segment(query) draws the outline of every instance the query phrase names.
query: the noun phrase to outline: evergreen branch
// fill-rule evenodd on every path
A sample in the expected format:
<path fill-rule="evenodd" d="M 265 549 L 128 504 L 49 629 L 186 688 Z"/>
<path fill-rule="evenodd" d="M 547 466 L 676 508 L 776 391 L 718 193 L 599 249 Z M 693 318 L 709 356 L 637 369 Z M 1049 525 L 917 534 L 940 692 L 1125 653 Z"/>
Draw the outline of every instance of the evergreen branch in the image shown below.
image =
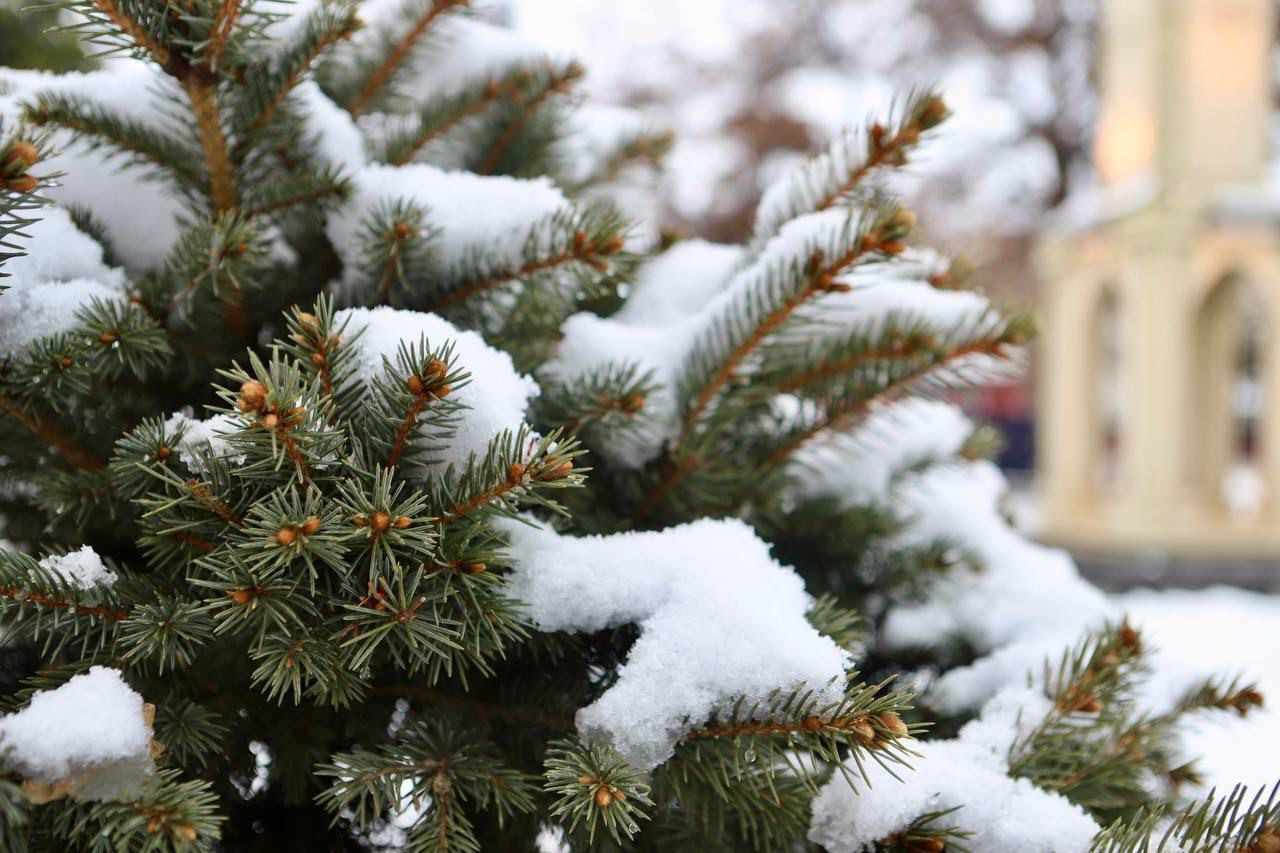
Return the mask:
<path fill-rule="evenodd" d="M 204 178 L 191 168 L 189 152 L 179 141 L 140 122 L 117 116 L 105 111 L 83 98 L 52 92 L 37 95 L 36 102 L 25 110 L 26 119 L 36 125 L 62 127 L 89 141 L 100 140 L 139 160 L 157 166 L 186 185 L 198 189 L 205 189 Z"/>
<path fill-rule="evenodd" d="M 136 46 L 150 56 L 153 61 L 166 70 L 170 67 L 173 56 L 168 47 L 158 42 L 146 28 L 132 17 L 126 14 L 115 0 L 91 0 L 93 6 L 120 32 L 129 37 Z"/>
<path fill-rule="evenodd" d="M 266 126 L 275 116 L 287 97 L 301 81 L 320 56 L 334 45 L 349 38 L 360 25 L 355 4 L 345 2 L 331 5 L 324 5 L 312 12 L 298 38 L 283 51 L 272 68 L 263 70 L 253 81 L 248 100 L 249 111 L 243 126 L 248 130 L 236 153 L 237 159 L 243 156 L 254 133 Z"/>
<path fill-rule="evenodd" d="M 159 851 L 178 850 L 211 850 L 221 834 L 222 817 L 216 813 L 217 798 L 207 780 L 179 781 L 180 771 L 165 768 L 132 799 L 115 802 L 102 802 L 69 800 L 62 804 L 52 822 L 52 834 L 74 849 L 84 850 L 99 849 Z"/>
<path fill-rule="evenodd" d="M 432 0 L 429 6 L 425 8 L 403 35 L 392 47 L 381 63 L 374 69 L 359 92 L 347 103 L 347 110 L 355 117 L 365 111 L 408 57 L 415 46 L 440 15 L 454 8 L 468 5 L 471 0 Z"/>
<path fill-rule="evenodd" d="M 752 239 L 748 258 L 757 255 L 786 223 L 802 215 L 831 209 L 850 197 L 871 173 L 881 168 L 900 168 L 908 162 L 907 152 L 921 141 L 923 134 L 941 124 L 949 115 L 946 105 L 938 95 L 928 91 L 910 96 L 898 120 L 889 120 L 892 130 L 877 122 L 867 130 L 865 152 L 853 153 L 851 140 L 841 139 L 828 151 L 815 157 L 779 189 L 787 193 L 780 204 L 770 204 L 771 198 L 765 198 L 757 215 L 756 231 Z"/>
<path fill-rule="evenodd" d="M 221 0 L 211 28 L 211 34 L 205 53 L 210 68 L 216 70 L 220 60 L 230 40 L 231 34 L 243 5 L 244 0 Z"/>
<path fill-rule="evenodd" d="M 763 464 L 765 470 L 775 468 L 783 463 L 802 446 L 819 433 L 833 429 L 841 429 L 851 421 L 863 415 L 879 400 L 889 399 L 930 374 L 970 355 L 985 354 L 1002 358 L 1007 357 L 1003 341 L 983 340 L 962 345 L 923 361 L 896 378 L 872 398 L 850 398 L 829 406 L 821 417 L 808 427 L 794 435 L 770 454 Z"/>
<path fill-rule="evenodd" d="M 470 118 L 481 113 L 490 105 L 504 98 L 511 98 L 518 90 L 517 84 L 510 82 L 501 84 L 496 81 L 490 81 L 477 93 L 467 91 L 442 103 L 429 102 L 419 110 L 413 131 L 405 136 L 389 139 L 386 145 L 387 161 L 393 165 L 401 166 L 411 162 L 421 150 Z"/>
<path fill-rule="evenodd" d="M 209 74 L 200 68 L 189 68 L 179 79 L 190 101 L 210 180 L 210 201 L 215 215 L 233 211 L 237 206 L 237 193 L 234 169 L 225 134 L 222 127 L 216 92 L 217 83 Z"/>
<path fill-rule="evenodd" d="M 610 746 L 597 744 L 585 745 L 573 740 L 561 740 L 550 743 L 545 760 L 545 790 L 559 796 L 550 814 L 555 817 L 568 819 L 571 833 L 581 822 L 586 824 L 590 841 L 594 841 L 597 824 L 602 824 L 616 843 L 633 838 L 640 828 L 638 820 L 650 818 L 642 809 L 653 804 L 645 775 L 632 766 Z"/>
<path fill-rule="evenodd" d="M 481 159 L 475 170 L 478 174 L 486 175 L 492 173 L 508 150 L 541 107 L 554 95 L 566 93 L 574 82 L 583 76 L 585 70 L 576 63 L 570 63 L 562 70 L 549 72 L 539 89 L 518 102 L 519 112 L 515 118 L 495 141 Z"/>
<path fill-rule="evenodd" d="M 281 185 L 266 187 L 265 197 L 256 200 L 255 204 L 243 213 L 246 218 L 261 216 L 308 204 L 314 204 L 318 208 L 322 208 L 323 203 L 343 199 L 349 192 L 349 186 L 345 180 L 332 172 L 314 173 L 294 171 Z"/>
<path fill-rule="evenodd" d="M 8 394 L 0 391 L 0 408 L 13 417 L 29 431 L 45 442 L 65 461 L 75 468 L 89 472 L 96 472 L 102 470 L 106 464 L 101 458 L 76 444 L 71 436 L 55 425 L 27 411 Z"/>
<path fill-rule="evenodd" d="M 905 211 L 893 210 L 886 215 L 882 214 L 853 240 L 845 252 L 828 262 L 821 250 L 815 249 L 805 270 L 807 280 L 803 286 L 788 296 L 757 320 L 748 334 L 720 360 L 719 368 L 700 386 L 683 419 L 682 438 L 686 437 L 717 395 L 734 377 L 739 367 L 760 345 L 801 307 L 814 298 L 828 292 L 847 290 L 849 286 L 835 281 L 835 277 L 844 273 L 869 257 L 882 257 L 899 251 L 899 242 L 914 225 L 914 217 Z"/>
<path fill-rule="evenodd" d="M 607 259 L 623 250 L 624 240 L 618 232 L 605 227 L 597 227 L 594 221 L 584 220 L 581 227 L 574 231 L 568 245 L 550 254 L 534 254 L 519 265 L 491 271 L 482 277 L 469 281 L 437 298 L 421 310 L 438 313 L 470 298 L 510 282 L 571 265 L 581 264 L 601 273 L 608 269 Z M 555 222 L 547 226 L 555 231 Z"/>
<path fill-rule="evenodd" d="M 1092 853 L 1178 853 L 1183 850 L 1211 853 L 1267 853 L 1280 847 L 1280 781 L 1269 790 L 1261 787 L 1250 800 L 1248 787 L 1238 785 L 1225 797 L 1212 792 L 1204 799 L 1191 804 L 1169 819 L 1168 809 L 1163 807 L 1141 810 L 1128 820 L 1115 822 L 1096 836 L 1090 849 Z"/>

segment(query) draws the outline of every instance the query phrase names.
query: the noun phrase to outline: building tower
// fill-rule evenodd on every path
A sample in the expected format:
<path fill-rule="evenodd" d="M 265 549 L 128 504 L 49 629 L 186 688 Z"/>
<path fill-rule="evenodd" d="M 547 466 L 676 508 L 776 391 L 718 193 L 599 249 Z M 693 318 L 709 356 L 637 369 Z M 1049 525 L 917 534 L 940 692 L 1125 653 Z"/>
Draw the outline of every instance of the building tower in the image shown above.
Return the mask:
<path fill-rule="evenodd" d="M 1046 503 L 1047 539 L 1085 551 L 1121 553 L 1151 549 L 1280 557 L 1280 238 L 1280 183 L 1270 176 L 1274 0 L 1101 0 L 1100 101 L 1095 153 L 1098 187 L 1068 200 L 1037 252 L 1043 290 L 1044 325 L 1039 354 L 1039 468 Z"/>

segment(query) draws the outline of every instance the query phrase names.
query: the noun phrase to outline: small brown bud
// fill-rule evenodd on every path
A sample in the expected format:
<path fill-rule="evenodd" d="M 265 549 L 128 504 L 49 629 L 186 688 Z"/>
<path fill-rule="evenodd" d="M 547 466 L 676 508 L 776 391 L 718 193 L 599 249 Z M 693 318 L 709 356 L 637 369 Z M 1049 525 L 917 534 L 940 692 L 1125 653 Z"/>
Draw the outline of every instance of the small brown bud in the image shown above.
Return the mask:
<path fill-rule="evenodd" d="M 575 255 L 582 254 L 585 247 L 587 238 L 585 232 L 579 230 L 575 232 L 573 240 L 573 252 Z"/>
<path fill-rule="evenodd" d="M 1128 649 L 1137 649 L 1140 645 L 1140 633 L 1126 622 L 1121 625 L 1118 634 L 1118 639 L 1121 645 Z"/>
<path fill-rule="evenodd" d="M 416 233 L 416 229 L 404 222 L 396 222 L 394 226 L 395 237 L 400 240 L 406 239 Z"/>
<path fill-rule="evenodd" d="M 924 129 L 930 129 L 944 120 L 948 114 L 948 108 L 944 100 L 939 97 L 933 97 L 923 104 L 919 114 L 919 122 Z"/>
<path fill-rule="evenodd" d="M 909 734 L 909 729 L 899 716 L 895 713 L 891 712 L 886 712 L 879 714 L 877 719 L 884 730 L 896 737 L 903 737 Z"/>
<path fill-rule="evenodd" d="M 385 532 L 390 526 L 392 522 L 391 516 L 387 513 L 382 511 L 378 511 L 373 514 L 371 525 L 374 530 L 379 533 Z"/>
<path fill-rule="evenodd" d="M 443 398 L 449 395 L 452 390 L 450 384 L 442 384 L 431 390 L 433 395 L 438 398 Z"/>
<path fill-rule="evenodd" d="M 643 410 L 646 400 L 645 395 L 640 393 L 634 393 L 623 398 L 620 402 L 620 407 L 623 412 L 627 414 L 635 414 Z"/>
<path fill-rule="evenodd" d="M 819 731 L 824 727 L 821 719 L 815 715 L 805 716 L 800 726 L 807 732 L 815 732 Z"/>
<path fill-rule="evenodd" d="M 909 231 L 915 228 L 917 224 L 917 217 L 911 210 L 901 209 L 894 214 L 889 223 L 893 228 L 903 231 Z"/>
<path fill-rule="evenodd" d="M 486 564 L 482 562 L 474 562 L 465 565 L 465 572 L 472 574 L 477 574 L 485 572 L 487 568 Z"/>
<path fill-rule="evenodd" d="M 183 840 L 188 843 L 194 843 L 199 835 L 194 825 L 186 823 L 180 823 L 173 826 L 173 833 Z"/>
<path fill-rule="evenodd" d="M 1102 709 L 1102 705 L 1098 697 L 1091 693 L 1086 693 L 1076 701 L 1070 710 L 1074 712 L 1085 713 L 1097 713 Z"/>
<path fill-rule="evenodd" d="M 850 732 L 861 742 L 865 745 L 870 746 L 875 740 L 876 734 L 872 726 L 864 719 L 859 719 L 849 723 L 847 727 Z"/>
<path fill-rule="evenodd" d="M 166 446 L 162 446 L 157 449 L 155 456 L 157 460 L 163 461 L 168 459 L 172 453 L 172 449 Z"/>
<path fill-rule="evenodd" d="M 860 249 L 863 253 L 867 253 L 876 250 L 880 244 L 878 238 L 875 234 L 869 233 L 863 236 L 860 245 Z"/>
<path fill-rule="evenodd" d="M 319 368 L 324 366 L 327 361 L 326 356 L 322 353 L 316 352 L 311 354 L 310 360 L 315 367 Z"/>
<path fill-rule="evenodd" d="M 412 519 L 407 516 L 400 516 L 395 518 L 393 523 L 395 528 L 400 529 L 407 529 L 412 523 Z"/>
<path fill-rule="evenodd" d="M 624 241 L 622 237 L 618 235 L 613 235 L 599 248 L 602 254 L 610 255 L 621 251 L 624 245 Z"/>
<path fill-rule="evenodd" d="M 422 395 L 426 388 L 425 383 L 416 375 L 410 375 L 406 380 L 406 384 L 411 393 L 418 396 Z"/>
<path fill-rule="evenodd" d="M 432 380 L 443 378 L 447 373 L 448 368 L 445 362 L 438 358 L 431 358 L 422 372 Z"/>
<path fill-rule="evenodd" d="M 888 240 L 880 243 L 878 249 L 886 255 L 894 256 L 899 255 L 906 250 L 906 245 L 902 241 L 894 240 Z"/>
<path fill-rule="evenodd" d="M 355 515 L 352 520 L 355 525 L 359 527 L 365 527 L 369 526 L 369 521 L 367 517 L 362 514 Z"/>
<path fill-rule="evenodd" d="M 883 125 L 876 123 L 870 127 L 869 132 L 871 147 L 872 151 L 880 151 L 886 131 Z"/>
<path fill-rule="evenodd" d="M 274 536 L 275 542 L 282 546 L 288 546 L 293 544 L 297 538 L 297 529 L 291 526 L 287 526 L 279 529 Z"/>
<path fill-rule="evenodd" d="M 1246 848 L 1247 853 L 1280 853 L 1280 836 L 1274 831 L 1265 831 L 1255 839 L 1252 845 Z"/>
<path fill-rule="evenodd" d="M 63 355 L 57 361 L 59 368 L 64 370 L 73 367 L 74 361 L 69 355 Z"/>
<path fill-rule="evenodd" d="M 24 173 L 39 160 L 39 152 L 33 144 L 24 140 L 17 140 L 10 147 L 3 160 L 4 171 L 11 170 L 16 174 Z"/>
<path fill-rule="evenodd" d="M 598 780 L 591 776 L 586 774 L 582 774 L 578 779 L 579 784 L 588 785 L 595 784 Z"/>
<path fill-rule="evenodd" d="M 598 807 L 604 808 L 610 806 L 614 799 L 613 795 L 607 787 L 602 786 L 596 790 L 595 798 L 595 802 Z"/>
<path fill-rule="evenodd" d="M 930 838 L 913 839 L 908 841 L 907 848 L 912 853 L 941 853 L 946 849 L 945 841 L 938 837 L 928 837 Z"/>
<path fill-rule="evenodd" d="M 566 460 L 546 469 L 539 475 L 538 479 L 545 481 L 553 481 L 565 478 L 571 474 L 573 469 L 573 464 L 571 460 Z"/>
<path fill-rule="evenodd" d="M 518 463 L 513 463 L 509 466 L 507 474 L 508 482 L 513 485 L 518 484 L 523 481 L 526 471 L 525 465 Z"/>
<path fill-rule="evenodd" d="M 253 597 L 253 591 L 246 589 L 237 589 L 228 591 L 228 595 L 236 605 L 242 606 L 248 603 Z"/>
<path fill-rule="evenodd" d="M 321 527 L 322 523 L 318 517 L 312 516 L 306 519 L 301 528 L 302 532 L 306 535 L 312 535 L 318 531 Z"/>
<path fill-rule="evenodd" d="M 5 184 L 10 191 L 21 193 L 29 193 L 35 190 L 38 185 L 38 180 L 29 174 L 8 179 Z"/>
<path fill-rule="evenodd" d="M 308 312 L 300 312 L 297 316 L 297 321 L 300 327 L 307 329 L 316 329 L 320 326 L 318 319 L 315 315 Z"/>
<path fill-rule="evenodd" d="M 240 399 L 249 406 L 249 410 L 258 410 L 265 401 L 267 394 L 267 390 L 264 384 L 256 380 L 248 380 L 241 385 L 240 392 Z"/>
<path fill-rule="evenodd" d="M 262 418 L 262 424 L 265 428 L 275 430 L 279 423 L 279 417 L 274 413 L 269 413 Z"/>
<path fill-rule="evenodd" d="M 104 345 L 109 345 L 115 342 L 119 339 L 119 335 L 115 332 L 110 330 L 103 330 L 99 336 L 99 341 Z"/>

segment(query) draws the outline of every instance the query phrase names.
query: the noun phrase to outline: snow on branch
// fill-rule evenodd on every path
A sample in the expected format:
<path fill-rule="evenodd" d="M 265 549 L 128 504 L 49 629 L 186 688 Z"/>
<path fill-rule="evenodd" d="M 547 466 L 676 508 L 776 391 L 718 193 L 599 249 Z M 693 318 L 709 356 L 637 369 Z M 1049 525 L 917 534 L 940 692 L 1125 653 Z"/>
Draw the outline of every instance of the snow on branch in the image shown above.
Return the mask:
<path fill-rule="evenodd" d="M 339 312 L 336 318 L 338 326 L 345 325 L 356 349 L 355 370 L 364 383 L 383 378 L 384 364 L 395 364 L 401 345 L 415 346 L 424 338 L 436 347 L 452 341 L 457 365 L 471 377 L 450 390 L 448 398 L 462 410 L 448 442 L 441 442 L 431 467 L 441 471 L 451 465 L 462 471 L 473 457 L 483 458 L 491 442 L 504 432 L 521 433 L 528 401 L 538 393 L 537 385 L 532 379 L 517 372 L 509 355 L 488 346 L 477 333 L 461 330 L 436 315 L 381 307 L 370 309 L 349 309 Z"/>
<path fill-rule="evenodd" d="M 530 619 L 543 631 L 593 632 L 634 622 L 641 632 L 614 684 L 601 697 L 578 713 L 577 723 L 584 736 L 605 738 L 636 767 L 651 768 L 665 761 L 690 729 L 742 699 L 748 704 L 767 701 L 776 690 L 811 689 L 819 702 L 838 702 L 843 694 L 848 655 L 810 625 L 804 616 L 812 605 L 800 577 L 771 558 L 767 545 L 739 521 L 703 520 L 661 531 L 575 538 L 513 520 L 498 523 L 509 539 L 513 568 L 510 595 L 527 604 Z"/>
<path fill-rule="evenodd" d="M 965 725 L 955 739 L 921 741 L 914 747 L 921 755 L 910 772 L 896 774 L 882 766 L 865 766 L 870 779 L 861 781 L 855 773 L 838 774 L 823 787 L 814 803 L 809 839 L 832 853 L 869 853 L 926 815 L 944 813 L 943 821 L 968 835 L 963 842 L 967 848 L 985 853 L 1086 853 L 1099 826 L 1081 809 L 1059 795 L 1038 789 L 1027 780 L 1010 778 L 1008 752 L 1021 735 L 1051 711 L 1051 703 L 1037 690 L 1013 687 L 999 693 L 984 706 L 981 716 Z M 936 846 L 909 849 L 943 849 Z"/>
<path fill-rule="evenodd" d="M 68 796 L 89 800 L 118 800 L 134 795 L 153 773 L 151 725 L 155 710 L 125 683 L 118 670 L 96 665 L 56 689 L 37 692 L 24 709 L 0 718 L 0 763 L 25 777 L 24 788 L 31 799 L 40 802 Z"/>

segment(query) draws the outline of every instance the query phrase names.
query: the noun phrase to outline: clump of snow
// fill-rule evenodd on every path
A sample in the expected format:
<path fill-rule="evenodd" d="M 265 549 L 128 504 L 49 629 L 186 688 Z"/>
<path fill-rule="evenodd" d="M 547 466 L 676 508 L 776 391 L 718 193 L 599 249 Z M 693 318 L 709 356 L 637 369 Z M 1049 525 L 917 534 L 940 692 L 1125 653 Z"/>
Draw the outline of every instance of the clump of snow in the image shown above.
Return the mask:
<path fill-rule="evenodd" d="M 1010 687 L 989 700 L 980 717 L 965 725 L 955 739 L 926 741 L 912 746 L 920 754 L 909 771 L 897 771 L 900 781 L 882 765 L 864 761 L 868 781 L 861 780 L 857 766 L 848 767 L 848 778 L 838 773 L 815 797 L 809 839 L 832 853 L 859 853 L 876 849 L 876 841 L 903 830 L 925 814 L 953 809 L 945 822 L 973 834 L 965 844 L 984 853 L 1086 853 L 1099 827 L 1083 810 L 1060 795 L 1039 789 L 1024 779 L 1009 777 L 1009 752 L 1015 741 L 1048 712 L 1050 704 L 1040 691 Z"/>
<path fill-rule="evenodd" d="M 960 450 L 973 430 L 972 422 L 954 405 L 925 398 L 909 398 L 899 403 L 883 405 L 871 412 L 854 432 L 837 434 L 811 442 L 796 453 L 791 464 L 797 490 L 808 498 L 834 498 L 847 506 L 883 500 L 889 497 L 894 479 L 907 470 L 928 462 L 952 459 Z"/>
<path fill-rule="evenodd" d="M 53 145 L 60 153 L 37 165 L 36 173 L 65 172 L 47 192 L 49 197 L 65 204 L 77 203 L 89 209 L 104 223 L 114 249 L 130 272 L 143 272 L 157 268 L 180 231 L 186 205 L 180 196 L 162 182 L 148 178 L 150 170 L 142 168 L 121 168 L 124 156 L 109 148 L 95 149 L 83 142 L 75 142 L 68 130 L 53 133 Z M 19 122 L 24 104 L 35 104 L 41 92 L 79 96 L 112 113 L 164 131 L 175 131 L 169 99 L 176 93 L 175 83 L 154 65 L 128 58 L 106 60 L 101 70 L 60 74 L 0 68 L 0 118 L 7 127 Z"/>
<path fill-rule="evenodd" d="M 904 605 L 890 611 L 882 635 L 887 647 L 931 647 L 963 637 L 985 656 L 972 664 L 949 671 L 930 688 L 930 704 L 952 714 L 977 707 L 999 687 L 1022 680 L 1027 673 L 1117 614 L 1104 595 L 1081 578 L 1067 553 L 1032 543 L 1010 527 L 1000 512 L 999 501 L 1006 484 L 992 463 L 981 461 L 930 467 L 908 478 L 896 495 L 902 510 L 912 520 L 905 536 L 917 542 L 949 540 L 977 557 L 977 571 L 957 570 L 938 580 L 923 602 Z"/>
<path fill-rule="evenodd" d="M 97 665 L 54 690 L 37 692 L 24 709 L 0 718 L 0 760 L 9 769 L 37 782 L 66 784 L 72 796 L 82 799 L 121 799 L 137 789 L 154 770 L 149 750 L 152 734 L 142 698 L 125 683 L 118 670 Z"/>
<path fill-rule="evenodd" d="M 500 176 L 481 176 L 463 172 L 447 172 L 422 163 L 399 167 L 372 165 L 355 174 L 353 195 L 329 216 L 327 231 L 346 268 L 354 275 L 363 258 L 362 231 L 369 215 L 377 207 L 400 199 L 415 202 L 428 208 L 427 221 L 443 229 L 434 243 L 445 266 L 462 263 L 478 256 L 514 266 L 522 262 L 524 249 L 532 233 L 550 216 L 569 209 L 569 202 L 548 177 L 526 180 Z"/>
<path fill-rule="evenodd" d="M 514 521 L 499 522 L 509 539 L 513 567 L 509 594 L 527 605 L 530 618 L 543 631 L 590 632 L 626 624 L 637 624 L 641 632 L 615 682 L 599 699 L 578 713 L 577 724 L 584 737 L 605 737 L 635 766 L 651 769 L 671 756 L 678 740 L 739 697 L 764 701 L 774 689 L 811 688 L 823 702 L 840 699 L 849 656 L 810 625 L 804 616 L 812 604 L 798 575 L 777 563 L 751 528 L 738 520 L 702 520 L 660 531 L 574 538 Z"/>
<path fill-rule="evenodd" d="M 124 271 L 105 265 L 103 248 L 98 242 L 78 229 L 65 208 L 51 204 L 32 213 L 39 219 L 21 230 L 28 237 L 18 240 L 26 255 L 8 260 L 3 271 L 10 277 L 4 283 L 7 288 L 21 287 L 25 284 L 76 279 L 93 279 L 109 287 L 124 289 Z"/>
<path fill-rule="evenodd" d="M 354 172 L 366 166 L 364 138 L 347 111 L 336 104 L 325 95 L 313 80 L 304 80 L 295 87 L 290 94 L 290 100 L 300 107 L 305 119 L 305 132 L 314 141 L 316 156 L 322 163 Z"/>
<path fill-rule="evenodd" d="M 639 111 L 624 107 L 589 103 L 578 106 L 567 119 L 564 137 L 557 142 L 557 147 L 562 153 L 566 166 L 564 175 L 567 180 L 574 183 L 584 181 L 596 175 L 623 146 L 652 133 L 650 124 Z"/>
<path fill-rule="evenodd" d="M 165 435 L 182 434 L 176 445 L 181 460 L 193 471 L 202 472 L 207 469 L 206 456 L 225 459 L 234 464 L 243 463 L 247 457 L 244 453 L 235 451 L 225 437 L 232 433 L 239 432 L 244 426 L 240 419 L 229 413 L 220 413 L 202 420 L 193 418 L 189 410 L 174 413 L 164 424 Z"/>
<path fill-rule="evenodd" d="M 540 390 L 533 379 L 517 372 L 508 354 L 490 347 L 476 332 L 461 330 L 437 315 L 384 307 L 347 309 L 337 315 L 336 322 L 340 327 L 344 322 L 350 335 L 360 334 L 353 344 L 360 351 L 356 360 L 359 376 L 366 381 L 383 377 L 384 359 L 394 363 L 401 344 L 415 345 L 424 337 L 432 349 L 452 341 L 458 366 L 470 374 L 470 382 L 454 390 L 449 399 L 465 407 L 454 434 L 435 454 L 435 467 L 442 470 L 451 464 L 462 468 L 473 455 L 482 457 L 490 442 L 505 430 L 516 431 L 523 425 L 528 403 Z"/>
<path fill-rule="evenodd" d="M 73 329 L 77 324 L 76 309 L 88 306 L 93 298 L 118 301 L 124 297 L 125 278 L 123 272 L 104 263 L 102 246 L 76 227 L 64 208 L 52 204 L 33 213 L 40 218 L 22 230 L 28 236 L 17 241 L 26 254 L 9 260 L 5 266 L 7 291 L 0 305 L 0 354 L 14 354 L 39 338 Z"/>
<path fill-rule="evenodd" d="M 71 330 L 77 326 L 76 311 L 82 307 L 87 307 L 94 298 L 108 301 L 124 299 L 121 289 L 90 279 L 76 279 L 72 281 L 31 284 L 13 288 L 0 299 L 0 354 L 13 355 L 43 337 Z"/>
<path fill-rule="evenodd" d="M 40 567 L 57 572 L 61 576 L 82 589 L 89 589 L 98 585 L 109 586 L 115 583 L 117 579 L 116 573 L 106 566 L 99 555 L 90 546 L 86 545 L 77 550 L 61 555 L 51 555 L 39 560 Z"/>
<path fill-rule="evenodd" d="M 495 25 L 479 19 L 455 14 L 443 19 L 438 25 L 436 36 L 425 44 L 420 54 L 415 81 L 434 98 L 449 97 L 478 82 L 497 78 L 519 68 L 545 67 L 550 59 L 547 52 L 538 45 L 509 28 Z M 362 18 L 366 14 L 367 2 L 362 8 Z"/>

